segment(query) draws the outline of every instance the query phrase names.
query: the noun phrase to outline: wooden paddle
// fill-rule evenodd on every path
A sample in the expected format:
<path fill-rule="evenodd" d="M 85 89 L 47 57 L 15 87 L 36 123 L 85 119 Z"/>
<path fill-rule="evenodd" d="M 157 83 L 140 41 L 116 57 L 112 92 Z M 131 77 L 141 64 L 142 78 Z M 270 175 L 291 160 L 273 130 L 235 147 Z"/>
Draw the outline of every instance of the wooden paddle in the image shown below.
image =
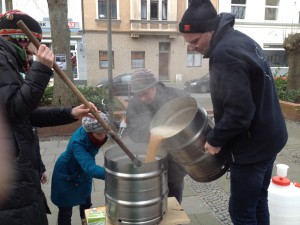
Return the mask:
<path fill-rule="evenodd" d="M 103 127 L 107 132 L 115 141 L 120 147 L 128 156 L 132 161 L 132 162 L 135 166 L 140 167 L 141 163 L 141 161 L 136 157 L 133 154 L 118 137 L 114 132 L 95 110 L 91 107 L 90 103 L 87 100 L 68 77 L 60 68 L 56 63 L 57 62 L 54 62 L 53 67 L 54 70 L 66 84 L 74 93 L 85 106 L 89 109 L 91 113 Z M 38 49 L 40 45 L 40 43 L 31 32 L 29 29 L 22 20 L 21 20 L 17 22 L 17 24 L 23 31 L 36 48 Z"/>

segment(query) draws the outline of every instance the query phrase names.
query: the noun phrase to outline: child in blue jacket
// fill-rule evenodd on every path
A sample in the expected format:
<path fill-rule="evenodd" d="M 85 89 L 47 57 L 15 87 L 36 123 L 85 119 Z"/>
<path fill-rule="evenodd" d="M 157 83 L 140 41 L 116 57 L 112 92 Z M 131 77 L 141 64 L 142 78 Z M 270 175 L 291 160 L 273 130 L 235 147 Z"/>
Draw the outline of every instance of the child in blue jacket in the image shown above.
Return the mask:
<path fill-rule="evenodd" d="M 57 160 L 55 164 L 52 178 L 51 193 L 51 201 L 59 208 L 58 217 L 58 225 L 71 225 L 72 207 L 79 205 L 80 207 L 80 216 L 83 224 L 86 224 L 85 219 L 84 210 L 90 208 L 92 204 L 91 202 L 92 180 L 94 178 L 105 180 L 105 171 L 103 167 L 96 164 L 95 157 L 98 153 L 100 148 L 107 140 L 107 134 L 103 127 L 99 124 L 97 120 L 89 117 L 83 117 L 82 122 L 82 126 L 75 131 L 70 140 L 66 149 Z M 100 115 L 105 122 L 108 123 L 108 118 L 104 113 L 100 112 Z"/>

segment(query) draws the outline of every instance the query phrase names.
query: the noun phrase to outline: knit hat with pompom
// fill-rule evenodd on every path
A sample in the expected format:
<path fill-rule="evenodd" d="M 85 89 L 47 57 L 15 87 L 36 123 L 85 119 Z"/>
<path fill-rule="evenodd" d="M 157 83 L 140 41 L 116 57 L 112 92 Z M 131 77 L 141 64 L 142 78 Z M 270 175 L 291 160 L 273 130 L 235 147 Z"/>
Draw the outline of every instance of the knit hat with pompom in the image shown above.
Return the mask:
<path fill-rule="evenodd" d="M 82 120 L 82 125 L 84 129 L 85 129 L 87 133 L 97 133 L 104 132 L 105 130 L 102 126 L 96 119 L 88 117 L 83 117 Z M 102 112 L 99 112 L 100 117 L 102 118 L 104 122 L 108 124 L 109 122 L 108 116 Z"/>
<path fill-rule="evenodd" d="M 10 10 L 12 11 L 8 11 L 5 13 L 0 15 L 0 35 L 5 36 L 10 36 L 18 42 L 22 47 L 27 47 L 23 45 L 28 45 L 29 41 L 30 42 L 28 38 L 23 31 L 23 30 L 18 27 L 17 22 L 20 20 L 22 20 L 36 38 L 40 41 L 42 40 L 42 30 L 38 22 L 34 19 L 28 15 L 18 10 Z"/>

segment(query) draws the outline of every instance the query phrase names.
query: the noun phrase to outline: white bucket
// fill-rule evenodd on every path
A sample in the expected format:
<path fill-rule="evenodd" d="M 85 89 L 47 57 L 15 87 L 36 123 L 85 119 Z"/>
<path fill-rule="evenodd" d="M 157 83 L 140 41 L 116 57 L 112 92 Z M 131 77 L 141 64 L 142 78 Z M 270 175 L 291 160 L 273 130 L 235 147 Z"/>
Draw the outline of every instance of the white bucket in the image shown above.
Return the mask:
<path fill-rule="evenodd" d="M 270 225 L 300 225 L 300 188 L 294 185 L 296 184 L 290 182 L 289 178 L 278 176 L 273 177 L 268 190 L 268 203 L 270 215 Z"/>

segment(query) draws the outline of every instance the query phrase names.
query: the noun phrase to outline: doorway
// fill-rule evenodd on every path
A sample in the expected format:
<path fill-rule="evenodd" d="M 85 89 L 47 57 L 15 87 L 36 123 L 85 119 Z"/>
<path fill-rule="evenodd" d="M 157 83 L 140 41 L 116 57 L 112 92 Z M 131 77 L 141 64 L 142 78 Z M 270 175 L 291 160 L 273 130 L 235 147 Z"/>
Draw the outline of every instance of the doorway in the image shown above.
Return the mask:
<path fill-rule="evenodd" d="M 169 81 L 169 61 L 170 43 L 168 42 L 160 42 L 159 45 L 159 80 L 162 81 Z"/>

